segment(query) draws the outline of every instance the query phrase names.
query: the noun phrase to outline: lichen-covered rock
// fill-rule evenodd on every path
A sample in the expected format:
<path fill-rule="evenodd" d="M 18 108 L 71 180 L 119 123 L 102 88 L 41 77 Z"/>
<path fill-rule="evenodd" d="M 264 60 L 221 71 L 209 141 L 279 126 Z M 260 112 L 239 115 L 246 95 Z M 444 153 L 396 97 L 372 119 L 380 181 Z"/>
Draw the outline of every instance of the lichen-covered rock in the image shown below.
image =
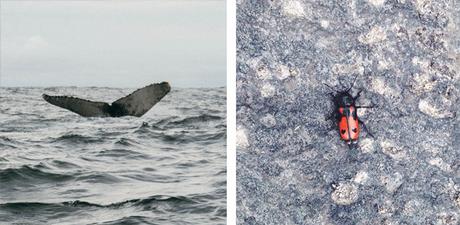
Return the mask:
<path fill-rule="evenodd" d="M 399 146 L 394 143 L 386 140 L 381 142 L 381 148 L 383 153 L 393 158 L 393 159 L 400 160 L 406 158 L 406 153 L 405 149 L 401 146 Z"/>
<path fill-rule="evenodd" d="M 363 152 L 364 153 L 371 153 L 375 151 L 374 142 L 374 140 L 370 138 L 362 138 L 360 142 L 360 146 L 359 150 Z"/>
<path fill-rule="evenodd" d="M 266 84 L 263 84 L 260 91 L 263 98 L 264 97 L 271 97 L 275 94 L 275 90 L 276 91 L 274 86 L 268 83 L 264 83 Z"/>
<path fill-rule="evenodd" d="M 449 106 L 453 103 L 451 101 L 445 98 L 441 97 L 438 99 L 436 99 L 429 97 L 428 98 L 422 99 L 419 102 L 418 106 L 420 111 L 429 116 L 435 118 L 443 118 L 454 117 L 455 113 L 450 111 L 449 108 L 448 108 L 444 106 Z"/>
<path fill-rule="evenodd" d="M 393 193 L 400 187 L 403 182 L 403 176 L 398 172 L 395 173 L 390 175 L 385 175 L 380 178 L 381 182 L 389 193 Z"/>
<path fill-rule="evenodd" d="M 245 129 L 241 127 L 238 127 L 236 133 L 236 146 L 240 148 L 245 148 L 249 146 L 249 143 Z"/>
<path fill-rule="evenodd" d="M 349 205 L 357 201 L 359 197 L 358 190 L 358 189 L 355 185 L 346 183 L 345 184 L 341 184 L 332 192 L 331 197 L 333 201 L 337 204 L 342 205 Z"/>
<path fill-rule="evenodd" d="M 333 225 L 402 224 L 458 224 L 460 211 L 460 162 L 460 119 L 458 114 L 460 107 L 460 3 L 455 0 L 324 0 L 279 0 L 267 1 L 237 0 L 237 109 L 238 137 L 237 154 L 237 224 L 329 224 Z M 350 86 L 356 76 L 353 94 L 362 89 L 358 105 L 377 105 L 372 109 L 360 109 L 358 114 L 375 137 L 370 137 L 363 129 L 358 148 L 351 151 L 340 139 L 334 122 L 325 120 L 334 109 L 329 96 L 331 90 L 322 83 L 341 89 Z"/>
<path fill-rule="evenodd" d="M 369 32 L 358 37 L 358 40 L 363 43 L 371 45 L 372 44 L 373 44 L 384 41 L 387 37 L 386 33 L 381 27 L 377 26 L 375 27 L 373 27 Z"/>
<path fill-rule="evenodd" d="M 265 116 L 260 119 L 260 122 L 266 126 L 268 128 L 270 128 L 276 125 L 276 121 L 275 117 L 271 114 L 266 114 Z"/>
<path fill-rule="evenodd" d="M 451 172 L 452 170 L 450 165 L 444 162 L 442 158 L 437 157 L 435 158 L 430 159 L 429 164 L 437 167 L 446 172 Z"/>
<path fill-rule="evenodd" d="M 359 171 L 355 176 L 353 180 L 356 183 L 360 184 L 364 184 L 369 180 L 368 173 L 365 171 Z"/>

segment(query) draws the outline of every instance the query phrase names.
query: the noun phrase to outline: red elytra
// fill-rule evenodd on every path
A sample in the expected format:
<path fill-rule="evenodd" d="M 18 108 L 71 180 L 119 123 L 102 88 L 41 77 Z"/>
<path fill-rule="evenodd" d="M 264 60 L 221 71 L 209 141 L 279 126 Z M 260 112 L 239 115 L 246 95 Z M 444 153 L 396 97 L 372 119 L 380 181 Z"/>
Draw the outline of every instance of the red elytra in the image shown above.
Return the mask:
<path fill-rule="evenodd" d="M 359 125 L 359 121 L 357 117 L 357 112 L 355 107 L 351 106 L 352 107 L 340 107 L 339 110 L 341 117 L 338 124 L 339 128 L 340 135 L 342 140 L 347 141 L 357 141 L 359 137 L 360 129 Z"/>

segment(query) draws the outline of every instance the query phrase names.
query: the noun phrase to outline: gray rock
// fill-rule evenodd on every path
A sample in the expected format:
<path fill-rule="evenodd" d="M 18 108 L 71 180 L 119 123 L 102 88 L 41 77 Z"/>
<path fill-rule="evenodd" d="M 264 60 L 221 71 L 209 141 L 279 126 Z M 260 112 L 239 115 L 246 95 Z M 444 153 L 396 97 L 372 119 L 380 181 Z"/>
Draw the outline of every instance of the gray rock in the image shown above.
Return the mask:
<path fill-rule="evenodd" d="M 336 189 L 332 192 L 331 197 L 334 203 L 340 205 L 349 205 L 356 202 L 358 199 L 359 195 L 357 185 L 345 183 L 340 185 L 334 188 Z"/>
<path fill-rule="evenodd" d="M 276 120 L 274 116 L 270 114 L 267 114 L 260 119 L 260 123 L 261 123 L 267 127 L 268 128 L 272 127 L 276 125 Z"/>
<path fill-rule="evenodd" d="M 460 52 L 460 2 L 456 0 L 353 0 L 349 1 L 329 0 L 279 0 L 269 1 L 237 0 L 237 9 L 237 218 L 238 224 L 415 224 L 460 224 L 460 128 L 459 124 Z M 334 107 L 327 94 L 331 91 L 322 83 L 337 87 L 349 85 L 357 75 L 353 93 L 362 88 L 361 105 L 377 104 L 377 108 L 358 111 L 359 115 L 374 135 L 375 140 L 362 131 L 358 149 L 351 150 L 340 140 L 334 124 L 325 120 Z"/>

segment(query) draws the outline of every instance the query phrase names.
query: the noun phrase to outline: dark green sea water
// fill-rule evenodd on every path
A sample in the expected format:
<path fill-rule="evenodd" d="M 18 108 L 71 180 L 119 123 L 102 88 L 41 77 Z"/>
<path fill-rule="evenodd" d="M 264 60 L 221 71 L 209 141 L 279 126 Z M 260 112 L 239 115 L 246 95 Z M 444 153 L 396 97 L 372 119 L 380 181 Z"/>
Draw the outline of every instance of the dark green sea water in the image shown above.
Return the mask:
<path fill-rule="evenodd" d="M 226 216 L 226 115 L 225 88 L 203 89 L 173 89 L 165 98 L 142 117 L 102 118 L 85 118 L 47 103 L 41 99 L 41 94 L 60 95 L 72 95 L 93 100 L 110 102 L 131 92 L 131 89 L 66 87 L 62 88 L 0 88 L 0 224 L 224 224 Z"/>

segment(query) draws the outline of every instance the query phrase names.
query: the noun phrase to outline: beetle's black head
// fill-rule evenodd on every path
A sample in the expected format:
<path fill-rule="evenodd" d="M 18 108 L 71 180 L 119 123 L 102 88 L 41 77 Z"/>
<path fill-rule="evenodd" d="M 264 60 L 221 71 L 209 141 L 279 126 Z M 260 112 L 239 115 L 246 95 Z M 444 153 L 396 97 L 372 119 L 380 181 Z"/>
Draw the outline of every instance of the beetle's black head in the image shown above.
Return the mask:
<path fill-rule="evenodd" d="M 348 141 L 347 144 L 350 150 L 352 150 L 357 149 L 358 145 L 358 143 L 355 139 L 354 141 Z"/>
<path fill-rule="evenodd" d="M 354 106 L 355 102 L 353 97 L 350 93 L 346 92 L 341 92 L 337 94 L 334 99 L 335 103 L 338 107 L 347 107 Z"/>

